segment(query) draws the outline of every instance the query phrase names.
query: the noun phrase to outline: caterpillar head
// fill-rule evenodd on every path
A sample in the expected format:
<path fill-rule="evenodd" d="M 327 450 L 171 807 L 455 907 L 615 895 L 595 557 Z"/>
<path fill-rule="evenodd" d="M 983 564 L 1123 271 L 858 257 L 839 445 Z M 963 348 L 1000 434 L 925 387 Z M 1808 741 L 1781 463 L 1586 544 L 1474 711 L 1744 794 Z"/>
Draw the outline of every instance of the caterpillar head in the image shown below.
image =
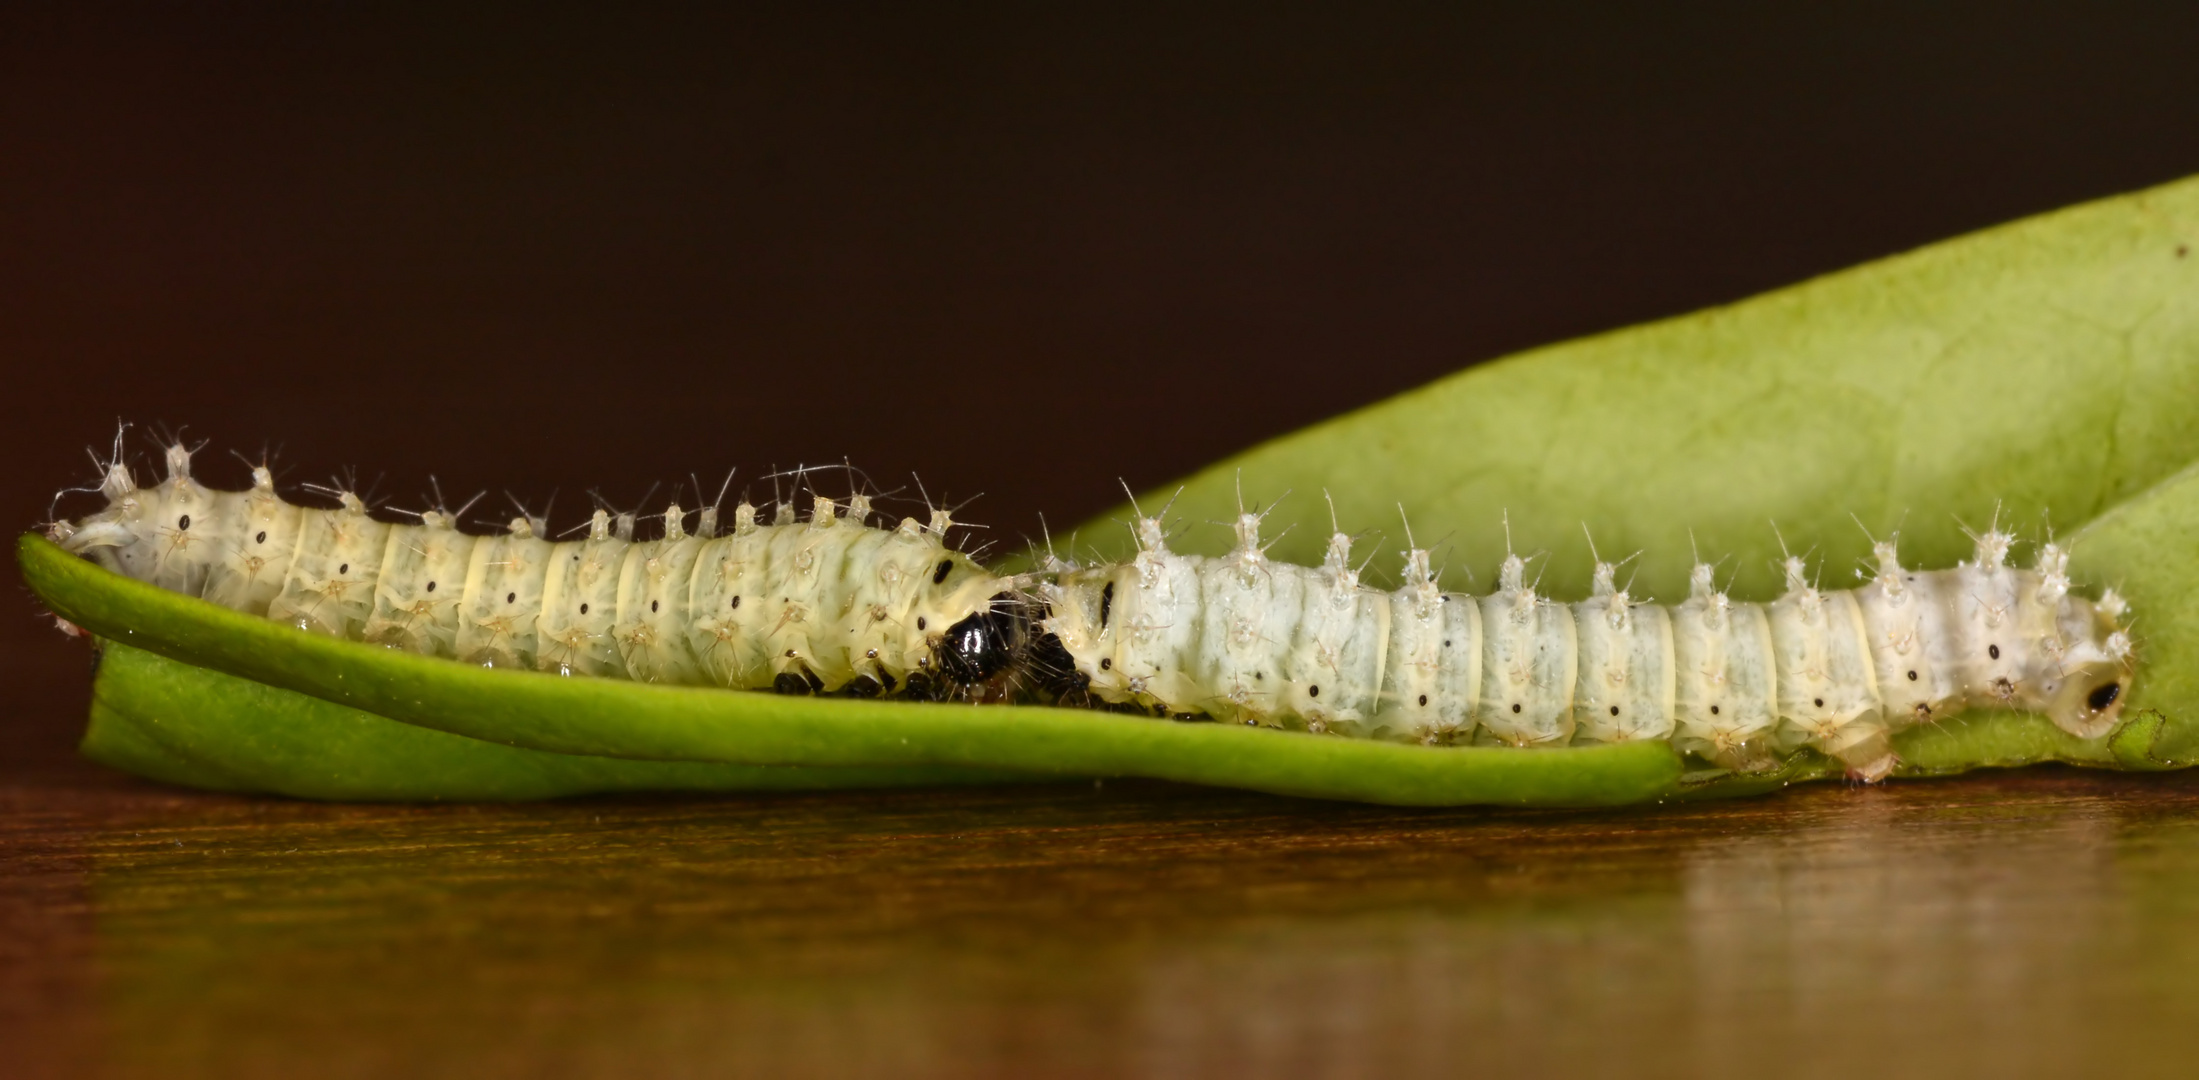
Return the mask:
<path fill-rule="evenodd" d="M 910 682 L 943 680 L 948 687 L 967 692 L 991 682 L 1010 668 L 1022 643 L 1022 622 L 1016 597 L 1005 580 L 988 572 L 964 555 L 943 548 L 936 552 L 917 586 L 914 604 L 903 623 L 903 655 L 914 659 Z"/>
<path fill-rule="evenodd" d="M 139 488 L 127 466 L 118 459 L 108 465 L 98 490 L 109 499 L 107 507 L 73 524 L 60 539 L 66 549 L 88 555 L 111 571 L 172 588 L 182 583 L 163 580 L 163 571 L 180 556 L 188 556 L 211 518 L 213 495 L 190 478 L 191 450 L 179 443 L 166 448 L 167 479 L 152 488 Z M 200 525 L 201 534 L 191 532 L 194 524 Z"/>

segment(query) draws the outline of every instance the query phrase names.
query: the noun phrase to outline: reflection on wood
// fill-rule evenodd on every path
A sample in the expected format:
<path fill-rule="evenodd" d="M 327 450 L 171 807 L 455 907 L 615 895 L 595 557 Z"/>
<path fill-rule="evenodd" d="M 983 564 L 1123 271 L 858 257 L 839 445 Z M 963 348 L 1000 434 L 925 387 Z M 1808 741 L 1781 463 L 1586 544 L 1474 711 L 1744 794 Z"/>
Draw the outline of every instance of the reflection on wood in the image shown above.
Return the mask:
<path fill-rule="evenodd" d="M 1851 1075 L 1860 1070 L 2064 1073 L 2111 1064 L 2171 1071 L 2199 1007 L 2199 780 L 2046 770 L 1949 782 L 1796 791 L 1764 800 L 1624 814 L 1387 811 L 1146 784 L 694 799 L 607 799 L 518 806 L 346 807 L 173 793 L 145 786 L 91 792 L 15 785 L 0 842 L 0 891 L 14 927 L 0 1039 L 46 1046 L 53 1072 L 217 1075 L 448 1073 L 845 1075 L 1332 1075 L 1586 1072 L 1617 1075 Z M 40 999 L 41 987 L 98 988 Z"/>

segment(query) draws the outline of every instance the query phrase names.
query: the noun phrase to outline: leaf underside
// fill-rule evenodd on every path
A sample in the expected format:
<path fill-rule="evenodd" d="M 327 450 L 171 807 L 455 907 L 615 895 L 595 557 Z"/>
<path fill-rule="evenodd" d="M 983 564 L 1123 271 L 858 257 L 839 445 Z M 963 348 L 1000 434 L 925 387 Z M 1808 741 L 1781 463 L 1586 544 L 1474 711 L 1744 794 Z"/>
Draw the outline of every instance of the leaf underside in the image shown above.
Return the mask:
<path fill-rule="evenodd" d="M 1591 562 L 1583 523 L 1607 557 L 1641 551 L 1635 593 L 1677 599 L 1695 547 L 1720 563 L 1740 599 L 1769 599 L 1781 540 L 1821 568 L 1825 587 L 1847 587 L 1873 533 L 1899 532 L 1906 563 L 1951 566 L 1993 515 L 2025 536 L 2074 535 L 2077 580 L 2122 589 L 2136 614 L 2141 666 L 2122 726 L 2102 740 L 2075 740 L 2036 715 L 1976 712 L 1899 735 L 1904 776 L 2051 760 L 2124 768 L 2169 768 L 2199 759 L 2199 496 L 2199 307 L 2199 178 L 2018 222 L 1721 308 L 1546 348 L 1478 367 L 1243 453 L 1149 496 L 1182 521 L 1221 521 L 1235 511 L 1237 485 L 1263 503 L 1290 492 L 1266 520 L 1277 558 L 1312 563 L 1330 527 L 1326 491 L 1343 526 L 1402 548 L 1401 503 L 1422 543 L 1440 539 L 1451 589 L 1486 581 L 1507 546 L 1539 554 L 1543 592 L 1582 596 Z M 57 613 L 109 640 L 84 749 L 108 763 L 179 784 L 338 799 L 510 799 L 617 790 L 760 790 L 1140 775 L 1319 797 L 1410 804 L 1596 805 L 1749 792 L 1839 774 L 1830 762 L 1804 751 L 1779 775 L 1739 777 L 1696 768 L 1661 743 L 1539 751 L 1419 747 L 1057 709 L 797 698 L 486 670 L 306 635 L 110 574 L 27 535 L 17 546 L 26 577 Z M 1128 549 L 1127 506 L 1080 529 L 1078 556 L 1120 558 Z M 1178 546 L 1220 551 L 1222 530 L 1191 531 Z"/>

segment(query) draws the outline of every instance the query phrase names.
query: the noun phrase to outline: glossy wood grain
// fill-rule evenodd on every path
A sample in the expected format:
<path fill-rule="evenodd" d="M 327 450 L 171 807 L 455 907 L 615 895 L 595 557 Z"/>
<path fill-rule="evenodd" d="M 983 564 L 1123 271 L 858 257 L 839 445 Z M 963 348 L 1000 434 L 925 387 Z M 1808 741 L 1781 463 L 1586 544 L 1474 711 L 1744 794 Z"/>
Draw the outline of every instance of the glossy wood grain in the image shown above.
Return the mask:
<path fill-rule="evenodd" d="M 1404 812 L 1148 784 L 692 799 L 596 799 L 514 806 L 338 806 L 161 789 L 71 762 L 51 741 L 13 749 L 0 805 L 0 1043 L 32 1075 L 1105 1075 L 1798 1075 L 2066 1075 L 2110 1064 L 2131 1074 L 2188 1074 L 2199 1007 L 2199 776 L 2112 776 L 2056 768 L 1868 789 L 1821 785 L 1759 800 L 1628 813 Z"/>

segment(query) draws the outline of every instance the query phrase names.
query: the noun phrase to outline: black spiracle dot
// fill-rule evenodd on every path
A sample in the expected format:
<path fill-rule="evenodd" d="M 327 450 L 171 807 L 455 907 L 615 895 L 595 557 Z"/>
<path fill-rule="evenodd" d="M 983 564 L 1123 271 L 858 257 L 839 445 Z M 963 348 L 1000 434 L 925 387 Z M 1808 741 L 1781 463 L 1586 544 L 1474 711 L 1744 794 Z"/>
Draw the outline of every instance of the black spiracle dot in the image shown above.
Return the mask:
<path fill-rule="evenodd" d="M 1418 696 L 1418 703 L 1422 708 L 1428 705 L 1428 699 L 1427 695 L 1423 694 Z"/>
<path fill-rule="evenodd" d="M 2115 703 L 2120 693 L 2120 683 L 2112 682 L 2095 688 L 2087 697 L 2087 704 L 2094 711 L 2104 711 Z"/>
<path fill-rule="evenodd" d="M 507 592 L 507 604 L 512 604 L 516 602 L 516 592 Z"/>
<path fill-rule="evenodd" d="M 179 517 L 178 526 L 178 530 L 188 530 L 190 526 L 191 520 L 190 515 L 186 514 Z"/>
<path fill-rule="evenodd" d="M 1513 703 L 1510 707 L 1512 713 L 1517 714 L 1522 713 L 1522 705 L 1518 703 Z"/>
<path fill-rule="evenodd" d="M 932 580 L 935 585 L 942 583 L 954 567 L 951 560 L 942 560 L 936 568 L 932 576 Z"/>
<path fill-rule="evenodd" d="M 584 602 L 579 607 L 579 614 L 584 615 L 588 614 L 590 608 L 589 604 Z"/>
<path fill-rule="evenodd" d="M 1111 670 L 1112 666 L 1112 662 L 1111 658 L 1102 658 L 1099 663 L 1100 670 Z"/>
<path fill-rule="evenodd" d="M 431 593 L 435 592 L 438 584 L 432 580 L 426 583 L 425 590 L 426 592 Z"/>
<path fill-rule="evenodd" d="M 659 611 L 659 601 L 653 599 L 651 602 L 650 609 L 653 614 Z"/>
<path fill-rule="evenodd" d="M 1448 648 L 1452 647 L 1453 643 L 1451 640 L 1447 639 L 1443 641 L 1443 647 Z"/>
<path fill-rule="evenodd" d="M 1906 673 L 1908 681 L 1917 681 L 1919 677 L 1918 672 L 1914 670 L 1911 670 Z"/>
<path fill-rule="evenodd" d="M 927 618 L 919 616 L 917 620 L 917 628 L 921 631 L 926 630 L 928 626 Z"/>
<path fill-rule="evenodd" d="M 255 543 L 265 544 L 267 537 L 267 533 L 263 530 L 258 532 L 255 538 Z"/>
<path fill-rule="evenodd" d="M 1618 716 L 1621 710 L 1619 706 L 1615 705 L 1609 707 L 1610 716 Z"/>
<path fill-rule="evenodd" d="M 1813 699 L 1815 707 L 1823 707 L 1825 703 L 1824 699 L 1822 697 Z"/>
<path fill-rule="evenodd" d="M 348 573 L 349 567 L 348 563 L 344 563 L 339 565 L 339 574 L 343 574 Z"/>
<path fill-rule="evenodd" d="M 1989 657 L 1996 660 L 2000 658 L 2001 652 L 1997 644 L 1990 644 L 1988 648 Z"/>
<path fill-rule="evenodd" d="M 1320 687 L 1316 684 L 1314 685 L 1310 685 L 1308 691 L 1309 697 L 1318 698 L 1320 691 Z"/>
<path fill-rule="evenodd" d="M 1714 704 L 1710 706 L 1709 711 L 1712 715 L 1719 715 L 1721 711 L 1720 706 Z"/>
<path fill-rule="evenodd" d="M 731 598 L 730 605 L 730 609 L 738 609 L 741 605 L 741 598 L 738 594 Z"/>

